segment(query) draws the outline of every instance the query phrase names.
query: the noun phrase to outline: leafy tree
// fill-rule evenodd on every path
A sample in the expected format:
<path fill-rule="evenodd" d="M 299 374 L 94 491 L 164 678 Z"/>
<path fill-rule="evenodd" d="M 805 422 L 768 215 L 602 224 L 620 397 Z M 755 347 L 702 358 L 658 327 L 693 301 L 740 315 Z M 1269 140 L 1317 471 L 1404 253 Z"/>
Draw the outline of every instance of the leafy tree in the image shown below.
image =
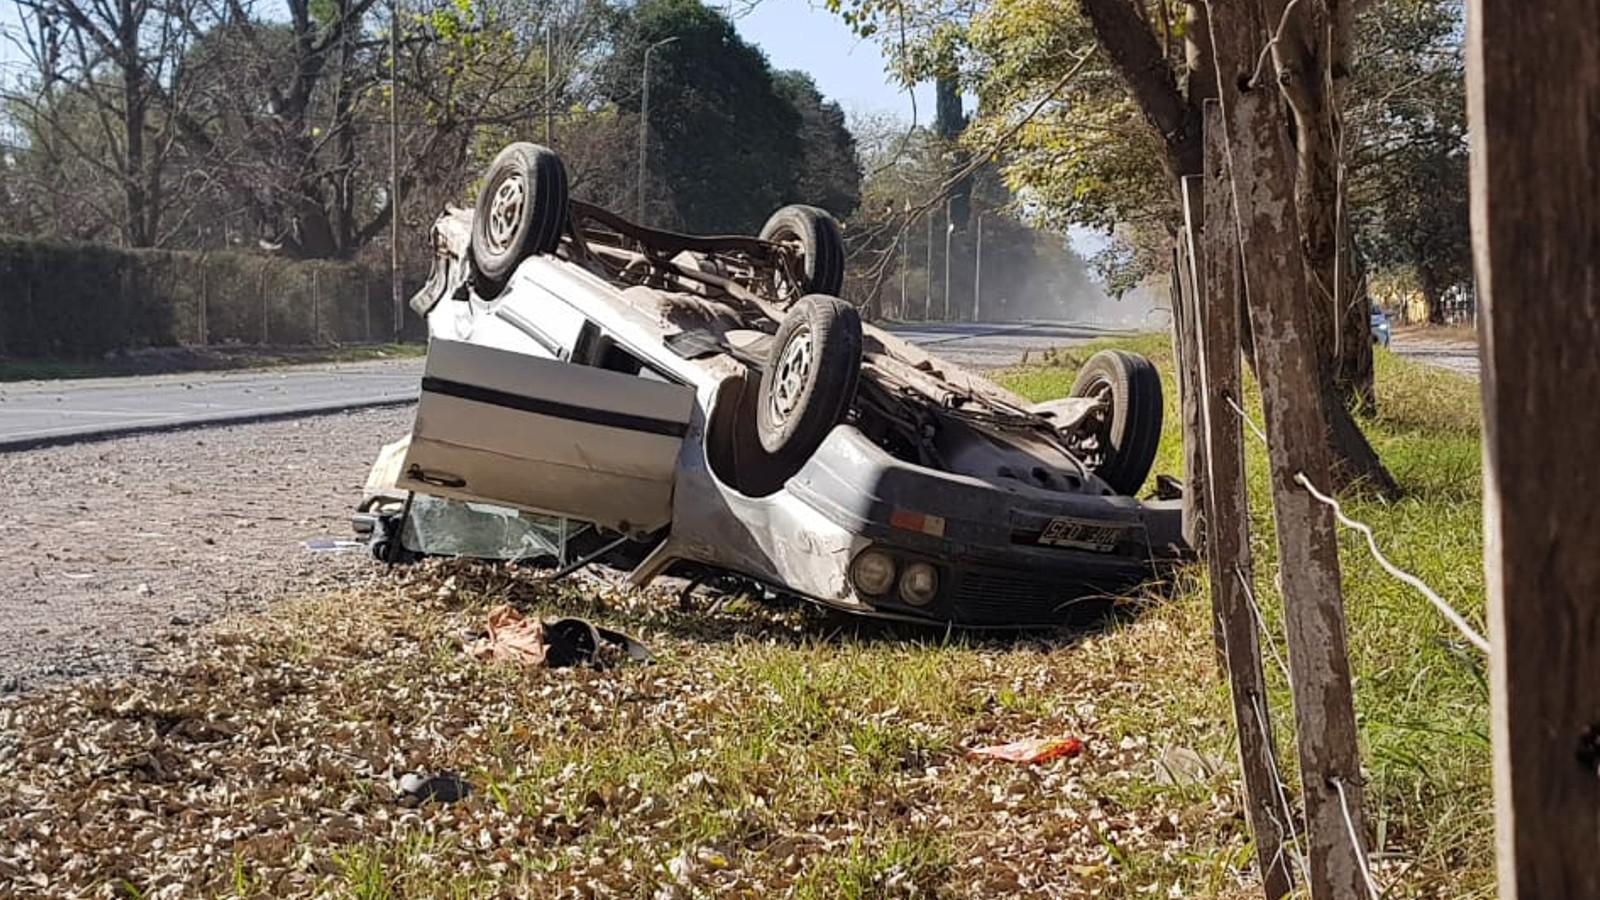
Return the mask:
<path fill-rule="evenodd" d="M 802 152 L 789 193 L 789 200 L 820 206 L 842 220 L 855 212 L 861 201 L 862 168 L 858 156 L 855 137 L 846 126 L 845 114 L 836 102 L 825 100 L 808 74 L 795 71 L 780 71 L 773 77 L 777 94 L 799 114 L 800 123 L 797 136 Z"/>
<path fill-rule="evenodd" d="M 695 0 L 646 0 L 627 12 L 618 25 L 629 48 L 611 58 L 605 74 L 607 97 L 625 112 L 638 116 L 641 103 L 640 81 L 646 49 L 655 44 L 650 60 L 649 165 L 652 186 L 647 184 L 646 221 L 664 221 L 694 232 L 749 232 L 758 229 L 772 211 L 790 197 L 794 174 L 803 157 L 799 140 L 800 114 L 779 95 L 764 54 L 741 39 L 729 19 Z"/>
<path fill-rule="evenodd" d="M 1084 265 L 1059 232 L 1035 230 L 1019 218 L 1020 205 L 993 166 L 977 167 L 965 178 L 970 186 L 971 219 L 965 231 L 958 227 L 948 235 L 944 206 L 933 207 L 909 222 L 904 211 L 922 206 L 950 177 L 948 143 L 933 130 L 918 128 L 908 132 L 899 122 L 867 120 L 855 123 L 863 142 L 863 161 L 870 172 L 863 184 L 861 210 L 845 225 L 851 260 L 846 295 L 873 315 L 909 320 L 943 319 L 946 293 L 946 246 L 949 250 L 949 293 L 952 318 L 991 320 L 1064 317 L 1101 298 Z M 981 304 L 975 296 L 981 220 Z"/>
<path fill-rule="evenodd" d="M 8 107 L 18 114 L 34 160 L 58 187 L 70 187 L 70 179 L 81 179 L 93 188 L 95 202 L 123 246 L 143 247 L 164 244 L 172 233 L 171 219 L 187 200 L 169 181 L 169 167 L 178 151 L 175 132 L 192 84 L 180 62 L 206 15 L 198 0 L 106 3 L 83 0 L 19 0 L 23 36 L 20 44 L 33 76 L 7 94 Z M 103 191 L 116 194 L 116 204 L 102 203 Z"/>
<path fill-rule="evenodd" d="M 1443 322 L 1443 299 L 1471 283 L 1472 267 L 1468 213 L 1468 154 L 1465 113 L 1465 66 L 1462 42 L 1463 11 L 1461 0 L 1392 0 L 1369 9 L 1358 22 L 1364 60 L 1352 91 L 1354 99 L 1347 121 L 1355 146 L 1351 161 L 1351 203 L 1363 246 L 1376 269 L 1414 282 L 1422 295 L 1430 321 Z"/>
<path fill-rule="evenodd" d="M 980 122 L 968 132 L 967 146 L 984 154 L 1032 157 L 1007 173 L 1022 194 L 1032 200 L 1034 190 L 1101 213 L 1100 224 L 1116 220 L 1115 210 L 1159 223 L 1175 220 L 1180 178 L 1201 173 L 1203 103 L 1217 93 L 1205 3 L 1156 0 L 996 0 L 959 7 L 941 0 L 831 0 L 877 25 L 905 23 L 907 50 L 886 40 L 907 81 L 939 76 L 951 58 L 961 59 L 963 78 L 980 97 Z M 1292 116 L 1296 166 L 1294 211 L 1299 225 L 1314 344 L 1323 351 L 1315 362 L 1326 395 L 1318 398 L 1343 481 L 1365 480 L 1387 491 L 1394 485 L 1346 407 L 1352 400 L 1370 406 L 1372 369 L 1366 309 L 1348 216 L 1344 216 L 1341 106 L 1352 69 L 1353 4 L 1323 0 L 1281 4 L 1282 22 L 1256 72 L 1228 74 L 1277 87 Z"/>

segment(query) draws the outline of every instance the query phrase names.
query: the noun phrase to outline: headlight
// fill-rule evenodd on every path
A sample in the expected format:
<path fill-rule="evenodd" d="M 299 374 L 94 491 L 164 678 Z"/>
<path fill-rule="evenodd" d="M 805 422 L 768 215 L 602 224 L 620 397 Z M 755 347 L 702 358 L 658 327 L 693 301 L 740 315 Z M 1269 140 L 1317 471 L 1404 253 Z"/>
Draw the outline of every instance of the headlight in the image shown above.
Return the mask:
<path fill-rule="evenodd" d="M 913 606 L 923 606 L 929 603 L 935 598 L 938 588 L 938 572 L 934 566 L 926 562 L 915 562 L 906 567 L 899 581 L 899 593 L 902 600 Z"/>
<path fill-rule="evenodd" d="M 888 554 L 875 550 L 866 550 L 856 557 L 851 568 L 851 579 L 858 591 L 868 595 L 882 595 L 888 593 L 894 583 L 896 569 L 894 561 Z"/>

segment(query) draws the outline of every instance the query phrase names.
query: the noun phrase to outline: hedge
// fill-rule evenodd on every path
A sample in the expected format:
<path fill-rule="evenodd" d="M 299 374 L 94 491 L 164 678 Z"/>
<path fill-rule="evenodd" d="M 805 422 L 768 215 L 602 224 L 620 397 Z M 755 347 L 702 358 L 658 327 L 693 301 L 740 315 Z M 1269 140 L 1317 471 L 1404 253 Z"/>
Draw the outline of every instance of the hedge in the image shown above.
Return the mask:
<path fill-rule="evenodd" d="M 352 263 L 287 260 L 270 256 L 233 252 L 209 253 L 122 249 L 100 245 L 51 242 L 0 235 L 0 356 L 23 358 L 81 358 L 140 348 L 206 344 L 305 345 L 360 342 L 391 337 L 392 313 L 387 273 L 372 272 Z M 408 332 L 421 325 L 407 309 Z"/>

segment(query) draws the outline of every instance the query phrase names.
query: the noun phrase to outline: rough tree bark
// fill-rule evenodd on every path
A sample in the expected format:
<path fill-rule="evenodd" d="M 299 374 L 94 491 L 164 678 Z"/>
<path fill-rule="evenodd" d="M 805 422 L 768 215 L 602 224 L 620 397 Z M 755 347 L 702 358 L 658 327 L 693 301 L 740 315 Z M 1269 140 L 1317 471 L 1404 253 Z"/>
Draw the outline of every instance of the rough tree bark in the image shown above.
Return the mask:
<path fill-rule="evenodd" d="M 1307 886 L 1313 900 L 1352 900 L 1362 896 L 1365 855 L 1361 771 L 1350 677 L 1334 515 L 1298 483 L 1324 484 L 1330 474 L 1330 457 L 1317 407 L 1320 374 L 1310 360 L 1314 330 L 1309 326 L 1311 303 L 1298 223 L 1293 213 L 1297 174 L 1289 138 L 1288 115 L 1275 91 L 1251 84 L 1250 69 L 1274 22 L 1271 0 L 1208 0 L 1215 44 L 1228 159 L 1245 282 L 1252 291 L 1248 310 L 1256 334 L 1263 414 L 1268 435 L 1273 507 L 1295 711 L 1309 873 Z"/>
<path fill-rule="evenodd" d="M 1350 72 L 1350 37 L 1354 7 L 1350 0 L 1321 0 L 1317 2 L 1273 1 L 1268 7 L 1275 22 L 1281 23 L 1271 54 L 1277 81 L 1293 115 L 1297 175 L 1295 199 L 1312 305 L 1312 323 L 1319 344 L 1330 349 L 1323 361 L 1337 398 L 1371 412 L 1375 405 L 1368 305 L 1364 277 L 1344 200 L 1341 107 Z"/>
<path fill-rule="evenodd" d="M 1358 269 L 1351 265 L 1348 217 L 1340 214 L 1341 195 L 1335 154 L 1338 92 L 1330 83 L 1347 81 L 1351 0 L 1297 0 L 1295 7 L 1316 5 L 1320 16 L 1313 24 L 1291 19 L 1285 31 L 1284 59 L 1292 68 L 1274 72 L 1288 92 L 1317 76 L 1320 114 L 1307 105 L 1306 129 L 1327 127 L 1326 138 L 1298 142 L 1298 170 L 1296 204 L 1309 285 L 1334 285 L 1335 260 L 1340 261 L 1340 275 L 1354 280 L 1340 290 L 1339 297 L 1354 296 Z M 1186 23 L 1186 72 L 1181 86 L 1167 55 L 1147 22 L 1128 0 L 1077 0 L 1103 52 L 1128 89 L 1145 118 L 1164 140 L 1164 162 L 1177 197 L 1182 177 L 1203 173 L 1202 103 L 1218 92 L 1204 3 L 1189 2 Z M 1336 329 L 1332 303 L 1311 302 L 1311 329 L 1322 352 L 1314 362 L 1325 392 L 1322 399 L 1336 482 L 1341 488 L 1360 483 L 1391 497 L 1399 489 L 1355 421 L 1346 402 L 1352 393 L 1340 384 L 1366 383 L 1365 397 L 1370 398 L 1371 362 L 1365 299 L 1343 304 L 1346 315 Z M 1323 47 L 1327 55 L 1307 57 L 1293 48 L 1292 27 L 1321 38 L 1299 38 L 1307 48 Z M 1248 328 L 1241 335 L 1247 360 L 1254 360 Z M 1272 0 L 1277 22 L 1281 20 L 1287 0 Z M 1340 375 L 1346 353 L 1354 383 Z M 1332 252 L 1342 242 L 1331 235 L 1343 232 L 1345 253 Z M 1352 311 L 1359 316 L 1359 326 L 1352 325 Z"/>

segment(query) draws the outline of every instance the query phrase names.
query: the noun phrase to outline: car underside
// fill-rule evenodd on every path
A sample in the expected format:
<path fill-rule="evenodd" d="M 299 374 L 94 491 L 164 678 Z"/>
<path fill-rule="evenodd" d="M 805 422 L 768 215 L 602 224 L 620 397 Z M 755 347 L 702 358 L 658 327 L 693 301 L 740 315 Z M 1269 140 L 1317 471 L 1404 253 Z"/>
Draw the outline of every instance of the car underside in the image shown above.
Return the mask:
<path fill-rule="evenodd" d="M 844 244 L 830 216 L 807 206 L 779 209 L 760 236 L 693 236 L 642 227 L 602 208 L 567 199 L 543 148 L 513 144 L 492 169 L 474 210 L 450 210 L 434 224 L 435 270 L 411 305 L 431 323 L 429 371 L 410 449 L 393 455 L 386 483 L 403 490 L 493 503 L 580 520 L 638 544 L 632 578 L 640 583 L 683 565 L 725 570 L 836 607 L 860 613 L 976 625 L 1027 625 L 1053 621 L 1074 601 L 1127 587 L 1182 550 L 1172 503 L 1132 498 L 1147 476 L 1160 430 L 1160 381 L 1143 358 L 1107 351 L 1091 359 L 1070 396 L 1037 405 L 860 319 L 854 308 L 837 299 L 843 281 Z M 659 409 L 694 395 L 675 426 L 680 442 L 625 433 L 652 391 Z M 445 418 L 484 432 L 473 439 L 428 431 Z M 594 409 L 575 409 L 566 382 L 580 383 Z M 484 466 L 521 458 L 522 468 L 478 477 Z M 636 497 L 660 497 L 654 511 L 616 486 L 637 485 Z M 531 450 L 558 432 L 569 447 Z M 461 380 L 496 382 L 494 392 Z M 641 456 L 671 451 L 646 466 Z"/>

